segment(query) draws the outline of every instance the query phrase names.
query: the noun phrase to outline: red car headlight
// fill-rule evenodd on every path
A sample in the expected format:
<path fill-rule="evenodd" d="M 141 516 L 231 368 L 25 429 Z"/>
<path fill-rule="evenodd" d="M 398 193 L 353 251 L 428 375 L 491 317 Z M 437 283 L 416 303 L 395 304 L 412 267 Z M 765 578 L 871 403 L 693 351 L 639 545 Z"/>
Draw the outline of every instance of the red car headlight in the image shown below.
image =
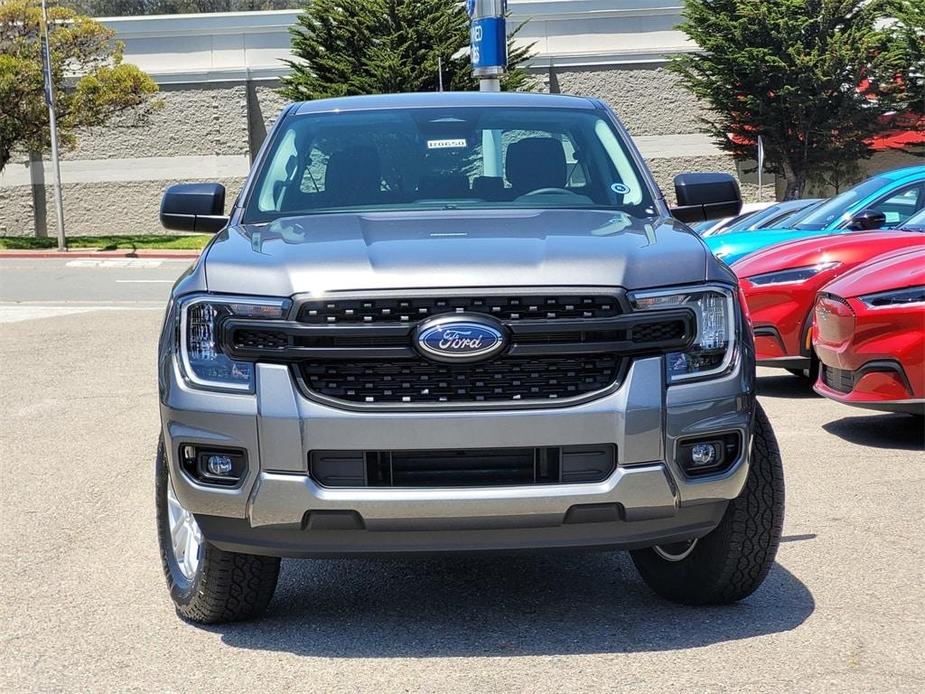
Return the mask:
<path fill-rule="evenodd" d="M 779 284 L 786 284 L 802 282 L 820 273 L 834 268 L 841 264 L 836 261 L 832 261 L 809 266 L 794 268 L 751 276 L 747 278 L 750 283 L 755 286 L 761 286 Z"/>
<path fill-rule="evenodd" d="M 832 344 L 839 344 L 850 338 L 854 331 L 855 323 L 855 313 L 846 300 L 835 295 L 825 294 L 819 296 L 815 308 L 815 319 L 819 338 L 824 342 Z"/>
<path fill-rule="evenodd" d="M 867 295 L 858 298 L 869 308 L 874 309 L 878 308 L 917 305 L 925 304 L 925 286 L 916 286 L 908 288 Z"/>

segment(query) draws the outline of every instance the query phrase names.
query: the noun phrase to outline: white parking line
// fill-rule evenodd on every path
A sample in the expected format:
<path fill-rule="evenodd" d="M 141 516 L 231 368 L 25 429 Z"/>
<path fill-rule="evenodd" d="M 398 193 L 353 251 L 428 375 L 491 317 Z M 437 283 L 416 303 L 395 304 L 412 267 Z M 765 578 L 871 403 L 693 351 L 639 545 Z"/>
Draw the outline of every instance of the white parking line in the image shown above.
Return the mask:
<path fill-rule="evenodd" d="M 82 258 L 67 261 L 66 266 L 72 267 L 113 268 L 139 268 L 148 269 L 160 267 L 165 260 L 157 259 L 123 258 L 105 259 Z"/>

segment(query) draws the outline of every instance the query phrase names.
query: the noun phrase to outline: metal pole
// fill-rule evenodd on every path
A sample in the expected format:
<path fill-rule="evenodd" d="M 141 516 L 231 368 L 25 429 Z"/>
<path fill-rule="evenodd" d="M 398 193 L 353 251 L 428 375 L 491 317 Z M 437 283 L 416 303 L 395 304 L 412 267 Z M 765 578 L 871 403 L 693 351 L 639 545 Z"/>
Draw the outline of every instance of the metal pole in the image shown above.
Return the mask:
<path fill-rule="evenodd" d="M 438 78 L 439 92 L 443 92 L 444 90 L 442 68 L 442 58 L 438 56 Z"/>
<path fill-rule="evenodd" d="M 42 26 L 45 90 L 45 97 L 48 105 L 52 164 L 55 195 L 55 202 L 57 225 L 58 251 L 67 251 L 66 243 L 58 145 L 56 114 L 55 109 L 50 45 L 48 33 L 48 22 L 46 2 L 42 0 Z"/>
<path fill-rule="evenodd" d="M 502 135 L 501 130 L 494 129 L 492 130 L 484 130 L 482 139 L 484 175 L 491 177 L 498 177 L 502 175 Z M 481 92 L 501 92 L 500 79 L 496 77 L 480 78 L 479 84 Z"/>
<path fill-rule="evenodd" d="M 505 0 L 469 0 L 467 4 L 471 21 L 470 40 L 471 60 L 473 68 L 473 76 L 479 79 L 479 91 L 484 92 L 501 92 L 500 78 L 504 73 L 507 63 L 507 52 L 505 16 L 507 8 Z M 490 177 L 499 177 L 503 176 L 502 156 L 503 152 L 501 130 L 483 130 L 482 139 L 483 174 Z"/>

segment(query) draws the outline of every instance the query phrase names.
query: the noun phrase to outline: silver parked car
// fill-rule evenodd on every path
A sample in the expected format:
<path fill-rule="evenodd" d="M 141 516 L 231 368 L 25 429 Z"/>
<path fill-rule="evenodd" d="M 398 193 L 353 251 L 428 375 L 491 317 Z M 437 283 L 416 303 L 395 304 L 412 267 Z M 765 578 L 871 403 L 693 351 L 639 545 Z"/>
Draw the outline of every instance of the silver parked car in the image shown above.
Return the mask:
<path fill-rule="evenodd" d="M 169 229 L 218 233 L 173 290 L 158 350 L 162 432 L 156 467 L 157 521 L 164 569 L 179 615 L 196 622 L 210 623 L 254 617 L 266 609 L 276 585 L 280 558 L 573 548 L 628 549 L 647 584 L 668 599 L 690 604 L 725 603 L 748 596 L 761 584 L 774 560 L 782 526 L 784 495 L 780 456 L 770 425 L 756 401 L 753 346 L 733 274 L 681 223 L 737 214 L 741 204 L 737 183 L 727 174 L 684 174 L 675 180 L 678 207 L 670 210 L 623 126 L 606 106 L 594 99 L 532 94 L 443 93 L 343 98 L 290 105 L 281 113 L 227 217 L 222 185 L 174 185 L 164 195 L 160 218 Z"/>
<path fill-rule="evenodd" d="M 791 222 L 799 219 L 803 215 L 821 204 L 825 200 L 819 199 L 800 199 L 776 203 L 754 212 L 741 215 L 725 224 L 709 229 L 700 235 L 707 237 L 717 235 L 770 228 L 787 228 Z"/>

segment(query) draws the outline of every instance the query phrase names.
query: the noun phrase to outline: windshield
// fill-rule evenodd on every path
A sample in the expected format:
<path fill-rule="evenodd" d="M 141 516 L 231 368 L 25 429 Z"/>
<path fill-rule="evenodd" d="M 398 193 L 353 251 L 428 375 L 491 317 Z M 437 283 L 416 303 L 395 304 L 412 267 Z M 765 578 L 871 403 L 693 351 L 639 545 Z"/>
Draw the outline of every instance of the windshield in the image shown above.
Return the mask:
<path fill-rule="evenodd" d="M 923 210 L 909 218 L 899 226 L 900 228 L 905 230 L 920 231 L 925 232 L 925 208 Z"/>
<path fill-rule="evenodd" d="M 728 233 L 742 225 L 746 224 L 757 215 L 760 211 L 752 211 L 726 220 L 719 224 L 715 224 L 702 234 L 706 237 Z"/>
<path fill-rule="evenodd" d="M 847 209 L 855 203 L 868 196 L 875 193 L 889 182 L 879 177 L 874 177 L 865 181 L 829 200 L 818 207 L 812 212 L 804 217 L 798 222 L 792 224 L 792 228 L 804 230 L 819 230 L 826 229 L 840 221 L 847 221 L 842 219 Z"/>
<path fill-rule="evenodd" d="M 557 108 L 493 107 L 455 107 L 356 111 L 301 115 L 288 119 L 275 137 L 245 208 L 244 223 L 267 222 L 282 217 L 333 212 L 397 211 L 439 209 L 547 208 L 578 208 L 619 210 L 635 217 L 651 217 L 657 213 L 648 187 L 613 126 L 597 112 Z"/>
<path fill-rule="evenodd" d="M 782 228 L 789 219 L 793 218 L 808 206 L 812 205 L 815 201 L 810 200 L 799 203 L 774 205 L 720 231 L 719 233 L 735 233 L 741 231 Z"/>
<path fill-rule="evenodd" d="M 828 201 L 826 199 L 809 201 L 806 205 L 795 210 L 789 211 L 773 223 L 773 227 L 769 226 L 766 228 L 793 228 L 817 209 Z"/>

